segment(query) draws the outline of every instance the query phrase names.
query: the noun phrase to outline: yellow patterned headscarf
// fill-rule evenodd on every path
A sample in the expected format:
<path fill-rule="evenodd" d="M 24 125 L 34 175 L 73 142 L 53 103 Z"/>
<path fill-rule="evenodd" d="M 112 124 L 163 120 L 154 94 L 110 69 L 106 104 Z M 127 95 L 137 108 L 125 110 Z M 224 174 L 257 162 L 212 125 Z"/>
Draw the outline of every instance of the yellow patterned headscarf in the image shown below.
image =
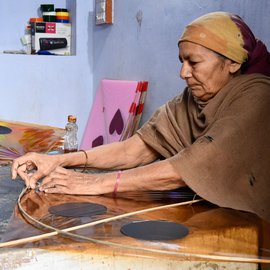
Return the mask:
<path fill-rule="evenodd" d="M 189 24 L 186 28 L 179 40 L 178 45 L 180 42 L 187 41 L 192 42 L 203 46 L 224 56 L 238 63 L 242 64 L 241 71 L 246 74 L 255 73 L 261 73 L 270 77 L 270 55 L 264 43 L 260 40 L 255 38 L 253 33 L 244 21 L 237 15 L 227 12 L 212 12 L 200 17 Z"/>
<path fill-rule="evenodd" d="M 230 59 L 240 64 L 246 61 L 248 57 L 248 53 L 244 48 L 244 42 L 243 37 L 240 30 L 232 20 L 228 13 L 224 12 L 214 12 L 205 15 L 195 20 L 187 26 L 179 41 L 180 42 L 184 41 L 188 41 L 196 43 L 221 54 Z"/>

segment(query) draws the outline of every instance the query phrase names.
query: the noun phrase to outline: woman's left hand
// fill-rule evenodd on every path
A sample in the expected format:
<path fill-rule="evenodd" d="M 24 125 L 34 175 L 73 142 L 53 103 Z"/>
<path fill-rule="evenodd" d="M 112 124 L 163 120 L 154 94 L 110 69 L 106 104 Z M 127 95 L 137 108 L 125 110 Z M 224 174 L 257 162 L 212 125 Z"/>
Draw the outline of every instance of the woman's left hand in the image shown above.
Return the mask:
<path fill-rule="evenodd" d="M 40 191 L 44 191 L 46 193 L 61 193 L 65 194 L 84 195 L 97 195 L 101 194 L 100 190 L 101 174 L 87 174 L 78 172 L 71 170 L 66 169 L 62 167 L 56 167 L 56 169 L 50 173 L 47 177 L 44 178 L 39 188 Z"/>

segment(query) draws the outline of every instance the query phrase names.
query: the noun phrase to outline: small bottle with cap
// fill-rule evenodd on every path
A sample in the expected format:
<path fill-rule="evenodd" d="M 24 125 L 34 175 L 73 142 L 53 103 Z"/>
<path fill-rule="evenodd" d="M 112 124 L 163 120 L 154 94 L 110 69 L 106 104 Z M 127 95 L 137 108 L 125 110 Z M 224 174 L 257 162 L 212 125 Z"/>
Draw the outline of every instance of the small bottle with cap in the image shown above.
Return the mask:
<path fill-rule="evenodd" d="M 77 120 L 75 115 L 69 115 L 68 118 L 68 122 L 65 127 L 66 132 L 64 136 L 64 153 L 74 152 L 78 151 L 78 142 L 77 135 L 78 127 L 76 123 Z"/>

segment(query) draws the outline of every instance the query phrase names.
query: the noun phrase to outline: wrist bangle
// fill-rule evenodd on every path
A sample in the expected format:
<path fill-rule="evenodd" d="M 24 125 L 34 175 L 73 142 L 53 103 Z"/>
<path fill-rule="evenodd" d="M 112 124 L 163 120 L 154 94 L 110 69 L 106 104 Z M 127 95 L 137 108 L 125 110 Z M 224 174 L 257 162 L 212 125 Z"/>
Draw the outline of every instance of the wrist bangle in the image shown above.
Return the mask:
<path fill-rule="evenodd" d="M 86 158 L 84 167 L 82 171 L 80 172 L 85 172 L 87 167 L 88 161 L 88 156 L 85 150 L 79 150 L 79 152 L 83 152 L 85 154 L 85 158 Z"/>
<path fill-rule="evenodd" d="M 113 195 L 115 198 L 118 190 L 118 189 L 121 176 L 122 172 L 120 169 L 117 173 L 116 180 L 113 193 Z"/>

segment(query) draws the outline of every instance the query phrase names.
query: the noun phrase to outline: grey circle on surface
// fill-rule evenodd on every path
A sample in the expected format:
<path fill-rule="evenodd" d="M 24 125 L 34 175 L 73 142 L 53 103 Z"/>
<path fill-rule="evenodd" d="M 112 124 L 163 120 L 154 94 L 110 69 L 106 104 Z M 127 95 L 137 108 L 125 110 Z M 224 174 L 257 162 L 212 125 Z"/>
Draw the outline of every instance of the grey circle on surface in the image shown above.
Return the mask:
<path fill-rule="evenodd" d="M 66 203 L 53 206 L 49 208 L 49 213 L 60 216 L 69 217 L 89 217 L 103 214 L 107 212 L 107 207 L 104 206 L 100 204 L 84 202 L 76 202 L 72 203 Z"/>
<path fill-rule="evenodd" d="M 13 130 L 8 127 L 0 125 L 0 134 L 10 134 L 12 131 Z"/>
<path fill-rule="evenodd" d="M 145 221 L 135 221 L 127 224 L 121 227 L 121 233 L 127 236 L 143 240 L 172 240 L 179 239 L 184 237 L 189 234 L 189 229 L 184 225 L 172 222 L 159 220 L 147 220 Z"/>

